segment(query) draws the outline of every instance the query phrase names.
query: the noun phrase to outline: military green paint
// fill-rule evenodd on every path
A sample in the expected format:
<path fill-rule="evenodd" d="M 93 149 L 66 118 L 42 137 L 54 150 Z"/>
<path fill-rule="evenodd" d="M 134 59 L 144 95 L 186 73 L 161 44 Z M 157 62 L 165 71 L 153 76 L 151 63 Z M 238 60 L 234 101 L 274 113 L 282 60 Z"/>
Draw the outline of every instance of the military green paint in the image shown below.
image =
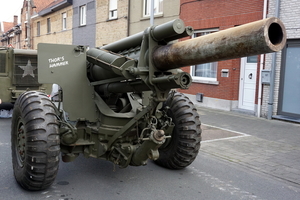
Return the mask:
<path fill-rule="evenodd" d="M 178 88 L 187 89 L 191 84 L 192 80 L 190 75 L 177 68 L 196 63 L 199 51 L 207 49 L 220 49 L 225 55 L 222 59 L 230 59 L 236 56 L 277 51 L 283 47 L 285 42 L 285 31 L 283 25 L 276 19 L 273 18 L 266 20 L 246 25 L 243 29 L 235 28 L 225 32 L 218 33 L 219 38 L 211 39 L 217 36 L 211 36 L 210 40 L 190 40 L 169 45 L 165 45 L 167 41 L 191 35 L 193 31 L 192 27 L 185 27 L 181 20 L 176 20 L 157 26 L 147 28 L 145 31 L 100 48 L 91 48 L 88 52 L 83 46 L 50 44 L 38 44 L 38 52 L 39 74 L 39 81 L 47 83 L 55 83 L 61 86 L 63 91 L 63 109 L 69 114 L 70 120 L 75 122 L 71 123 L 66 120 L 61 124 L 67 133 L 63 132 L 61 148 L 65 161 L 71 161 L 80 153 L 87 157 L 101 158 L 113 162 L 121 167 L 125 167 L 129 165 L 144 165 L 149 157 L 153 159 L 158 158 L 158 148 L 165 142 L 166 136 L 162 134 L 162 140 L 158 141 L 150 137 L 153 133 L 167 133 L 169 137 L 175 126 L 168 114 L 168 108 L 161 106 L 168 96 L 171 89 Z M 210 62 L 220 58 L 212 52 L 206 52 L 202 56 Z M 261 43 L 257 52 L 248 49 L 256 46 L 257 42 Z M 273 33 L 269 26 L 275 23 L 279 24 Z M 248 35 L 250 30 L 260 34 L 253 37 Z M 234 32 L 238 38 L 225 39 Z M 248 46 L 241 48 L 244 39 Z M 194 59 L 182 58 L 186 54 Z M 234 48 L 229 52 L 224 52 L 227 48 Z M 234 41 L 243 41 L 234 46 Z M 224 42 L 214 44 L 220 40 Z M 238 51 L 243 54 L 234 54 Z M 175 55 L 180 54 L 181 58 Z M 207 54 L 214 54 L 208 57 Z"/>
<path fill-rule="evenodd" d="M 40 84 L 37 79 L 37 73 L 38 69 L 37 60 L 37 50 L 32 50 L 16 49 L 4 47 L 0 47 L 0 97 L 2 102 L 13 102 L 24 92 L 28 90 L 35 90 L 45 92 L 50 95 L 51 89 L 51 85 L 44 84 Z"/>
<path fill-rule="evenodd" d="M 40 43 L 38 46 L 38 63 L 40 67 L 38 72 L 39 76 L 39 81 L 43 83 L 55 83 L 62 87 L 63 91 L 63 107 L 65 111 L 69 113 L 70 120 L 76 121 L 79 118 L 84 118 L 91 121 L 96 121 L 97 117 L 97 111 L 96 107 L 94 103 L 94 91 L 87 78 L 86 63 L 86 50 L 84 47 L 82 51 L 74 51 L 77 46 L 73 45 L 65 45 L 49 44 Z"/>

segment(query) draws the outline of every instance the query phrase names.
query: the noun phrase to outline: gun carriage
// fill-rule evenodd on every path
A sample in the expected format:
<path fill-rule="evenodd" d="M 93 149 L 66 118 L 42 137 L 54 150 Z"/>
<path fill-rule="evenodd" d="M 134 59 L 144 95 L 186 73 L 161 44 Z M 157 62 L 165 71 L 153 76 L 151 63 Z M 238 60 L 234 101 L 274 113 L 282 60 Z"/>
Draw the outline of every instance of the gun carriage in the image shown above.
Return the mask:
<path fill-rule="evenodd" d="M 201 131 L 199 115 L 194 105 L 185 95 L 175 91 L 176 88 L 187 89 L 192 84 L 192 79 L 189 73 L 184 72 L 180 68 L 185 66 L 273 52 L 281 50 L 285 44 L 286 36 L 285 30 L 281 21 L 274 17 L 192 39 L 176 42 L 172 41 L 191 35 L 194 29 L 184 25 L 183 21 L 178 19 L 158 26 L 149 27 L 145 31 L 102 47 L 88 49 L 84 46 L 47 44 L 38 44 L 38 60 L 39 66 L 44 66 L 38 71 L 39 83 L 54 83 L 59 85 L 61 89 L 58 93 L 58 98 L 51 100 L 43 93 L 35 91 L 30 91 L 22 94 L 18 99 L 15 106 L 12 122 L 12 152 L 14 173 L 17 181 L 22 187 L 31 190 L 39 190 L 49 187 L 53 182 L 57 173 L 60 153 L 64 162 L 73 161 L 80 153 L 87 157 L 99 158 L 110 161 L 121 167 L 146 165 L 148 159 L 152 159 L 159 165 L 172 169 L 181 169 L 191 164 L 197 156 L 200 147 Z"/>

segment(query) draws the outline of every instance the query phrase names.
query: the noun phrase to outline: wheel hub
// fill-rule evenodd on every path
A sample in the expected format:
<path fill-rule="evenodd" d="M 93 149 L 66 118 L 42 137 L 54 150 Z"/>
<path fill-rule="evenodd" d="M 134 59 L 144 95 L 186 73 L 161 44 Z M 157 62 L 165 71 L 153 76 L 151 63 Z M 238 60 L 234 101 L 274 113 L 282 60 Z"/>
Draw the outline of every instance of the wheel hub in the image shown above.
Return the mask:
<path fill-rule="evenodd" d="M 25 159 L 26 145 L 26 140 L 24 127 L 22 124 L 19 129 L 17 131 L 17 142 L 16 151 L 17 159 L 19 166 L 23 167 L 23 163 Z"/>

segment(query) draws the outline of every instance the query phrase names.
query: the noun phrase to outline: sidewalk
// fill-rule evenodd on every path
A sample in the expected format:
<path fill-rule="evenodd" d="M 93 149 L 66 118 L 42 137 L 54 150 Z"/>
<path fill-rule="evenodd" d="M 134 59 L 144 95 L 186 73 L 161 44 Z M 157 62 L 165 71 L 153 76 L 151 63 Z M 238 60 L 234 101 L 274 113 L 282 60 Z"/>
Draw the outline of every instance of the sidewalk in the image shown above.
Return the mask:
<path fill-rule="evenodd" d="M 203 139 L 201 145 L 200 153 L 206 153 L 246 167 L 278 178 L 300 186 L 300 124 L 296 124 L 292 123 L 275 120 L 269 120 L 248 115 L 232 112 L 209 109 L 207 108 L 197 107 L 199 113 L 201 118 L 203 133 L 202 132 Z"/>

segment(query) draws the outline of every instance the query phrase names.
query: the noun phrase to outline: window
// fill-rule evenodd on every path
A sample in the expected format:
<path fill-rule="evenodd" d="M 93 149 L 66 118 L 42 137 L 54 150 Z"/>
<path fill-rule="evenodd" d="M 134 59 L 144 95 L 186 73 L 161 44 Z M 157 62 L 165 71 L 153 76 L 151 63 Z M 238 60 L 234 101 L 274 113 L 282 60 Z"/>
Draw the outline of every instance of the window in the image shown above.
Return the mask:
<path fill-rule="evenodd" d="M 208 63 L 191 66 L 191 75 L 194 81 L 217 81 L 217 62 L 211 62 L 213 63 Z M 205 30 L 195 31 L 193 38 L 209 34 L 218 31 L 218 29 L 209 29 Z"/>
<path fill-rule="evenodd" d="M 163 0 L 154 0 L 152 1 L 154 1 L 154 15 L 162 14 L 163 12 Z M 143 15 L 145 17 L 149 17 L 151 13 L 151 2 L 152 0 L 146 0 L 144 0 L 144 4 Z"/>
<path fill-rule="evenodd" d="M 80 10 L 79 8 L 80 14 L 80 26 L 82 26 L 86 25 L 86 5 L 80 6 Z"/>
<path fill-rule="evenodd" d="M 109 3 L 109 19 L 116 19 L 117 17 L 117 0 L 110 0 Z"/>
<path fill-rule="evenodd" d="M 38 21 L 37 24 L 37 36 L 40 36 L 40 21 Z"/>
<path fill-rule="evenodd" d="M 25 37 L 27 40 L 28 36 L 27 38 L 28 34 L 28 27 L 26 22 L 25 24 Z"/>
<path fill-rule="evenodd" d="M 62 30 L 66 30 L 67 28 L 67 21 L 66 23 L 67 17 L 67 13 L 62 13 Z"/>
<path fill-rule="evenodd" d="M 51 33 L 51 22 L 50 18 L 47 18 L 47 33 Z"/>

